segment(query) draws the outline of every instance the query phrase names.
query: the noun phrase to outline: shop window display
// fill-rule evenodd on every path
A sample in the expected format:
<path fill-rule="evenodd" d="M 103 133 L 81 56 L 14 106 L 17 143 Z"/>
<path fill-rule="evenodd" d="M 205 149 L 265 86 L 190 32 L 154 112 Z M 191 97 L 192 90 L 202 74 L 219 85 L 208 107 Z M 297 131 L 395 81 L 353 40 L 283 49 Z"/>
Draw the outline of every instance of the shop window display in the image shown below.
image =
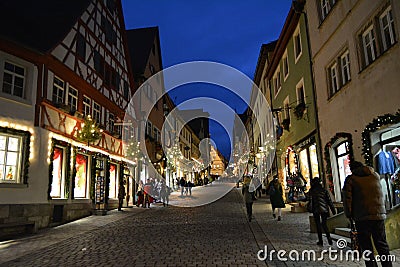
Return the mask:
<path fill-rule="evenodd" d="M 349 145 L 347 141 L 340 144 L 336 147 L 337 160 L 337 164 L 339 176 L 339 188 L 342 188 L 345 180 L 348 175 L 351 175 L 350 167 L 350 160 L 349 149 L 348 147 Z"/>
<path fill-rule="evenodd" d="M 117 198 L 117 193 L 118 191 L 116 187 L 117 187 L 117 183 L 116 179 L 117 177 L 117 166 L 114 164 L 110 164 L 110 183 L 109 194 L 109 198 Z"/>
<path fill-rule="evenodd" d="M 53 153 L 53 159 L 52 157 L 53 163 L 52 180 L 50 197 L 54 198 L 58 198 L 62 197 L 63 173 L 64 150 L 63 149 L 59 147 L 55 147 Z"/>
<path fill-rule="evenodd" d="M 82 154 L 77 154 L 76 156 L 76 160 L 75 164 L 76 172 L 75 180 L 74 195 L 75 198 L 86 198 L 87 194 L 87 186 L 86 188 L 87 182 L 87 173 L 88 157 Z"/>

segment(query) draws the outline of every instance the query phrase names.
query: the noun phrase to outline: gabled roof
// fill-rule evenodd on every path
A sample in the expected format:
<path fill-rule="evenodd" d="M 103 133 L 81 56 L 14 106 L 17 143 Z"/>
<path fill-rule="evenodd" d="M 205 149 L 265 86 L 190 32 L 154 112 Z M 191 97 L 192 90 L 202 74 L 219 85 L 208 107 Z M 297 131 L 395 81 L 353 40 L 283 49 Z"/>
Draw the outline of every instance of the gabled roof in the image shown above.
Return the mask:
<path fill-rule="evenodd" d="M 78 19 L 88 7 L 92 0 L 40 0 L 36 1 L 28 0 L 0 0 L 0 37 L 37 51 L 41 53 L 49 52 L 53 48 L 66 36 Z"/>
<path fill-rule="evenodd" d="M 158 27 L 150 27 L 146 28 L 131 29 L 126 31 L 127 32 L 128 46 L 129 52 L 131 59 L 133 71 L 135 75 L 140 75 L 144 73 L 154 42 L 159 33 Z"/>
<path fill-rule="evenodd" d="M 266 44 L 262 44 L 259 55 L 255 73 L 253 81 L 257 86 L 259 85 L 264 67 L 267 62 L 268 58 L 268 54 L 274 51 L 275 47 L 277 43 L 277 40 L 276 40 Z"/>

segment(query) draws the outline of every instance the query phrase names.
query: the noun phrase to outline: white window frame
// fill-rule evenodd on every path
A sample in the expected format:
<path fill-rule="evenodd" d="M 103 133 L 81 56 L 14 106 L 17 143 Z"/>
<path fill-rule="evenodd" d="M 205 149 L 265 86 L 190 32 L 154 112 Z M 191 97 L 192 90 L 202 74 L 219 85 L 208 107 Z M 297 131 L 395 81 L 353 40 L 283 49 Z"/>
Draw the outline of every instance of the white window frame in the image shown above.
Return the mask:
<path fill-rule="evenodd" d="M 102 118 L 101 113 L 102 115 L 102 109 L 101 105 L 94 101 L 92 101 L 92 119 L 98 123 L 98 124 L 102 124 Z"/>
<path fill-rule="evenodd" d="M 85 117 L 89 115 L 91 115 L 92 106 L 92 102 L 91 98 L 90 98 L 85 95 L 84 94 L 83 101 L 83 113 Z"/>
<path fill-rule="evenodd" d="M 280 91 L 282 86 L 281 83 L 280 71 L 280 67 L 279 65 L 273 77 L 275 92 L 275 98 L 279 93 Z"/>
<path fill-rule="evenodd" d="M 287 50 L 286 50 L 283 56 L 282 65 L 283 69 L 282 71 L 283 73 L 284 79 L 286 82 L 286 80 L 289 75 L 289 62 L 287 52 Z"/>
<path fill-rule="evenodd" d="M 364 55 L 365 65 L 366 66 L 370 65 L 370 64 L 376 60 L 377 55 L 376 44 L 376 40 L 375 38 L 373 25 L 370 25 L 362 34 L 361 36 L 362 40 L 362 47 Z M 369 51 L 371 55 L 371 59 L 369 59 L 368 54 Z M 366 38 L 366 37 L 368 37 L 368 42 Z"/>
<path fill-rule="evenodd" d="M 13 62 L 7 60 L 5 61 L 4 62 L 4 66 L 3 72 L 4 70 L 3 79 L 2 88 L 1 92 L 5 94 L 14 96 L 20 98 L 25 99 L 26 97 L 25 83 L 26 79 L 26 68 Z M 4 74 L 8 74 L 12 76 L 12 83 L 10 84 L 11 88 L 11 92 L 9 93 L 5 92 L 4 89 L 5 80 L 4 79 Z M 16 78 L 18 78 L 22 79 L 22 96 L 15 95 L 15 90 L 14 90 L 16 86 L 15 82 Z M 14 71 L 8 70 L 5 67 L 5 63 L 12 65 L 14 70 Z M 15 71 L 16 68 L 16 67 L 21 68 L 23 71 L 23 75 L 19 74 Z"/>
<path fill-rule="evenodd" d="M 300 27 L 298 26 L 295 31 L 293 35 L 294 54 L 295 58 L 295 63 L 297 63 L 302 54 L 302 43 L 301 36 Z M 299 40 L 299 48 L 297 46 L 297 40 Z M 299 49 L 299 51 L 297 50 Z"/>
<path fill-rule="evenodd" d="M 78 106 L 78 90 L 70 86 L 68 86 L 68 90 L 67 105 L 69 105 L 71 109 L 71 111 L 76 111 Z M 75 94 L 71 92 L 76 92 L 76 94 Z"/>
<path fill-rule="evenodd" d="M 337 62 L 334 62 L 329 68 L 330 86 L 330 96 L 332 96 L 337 92 L 338 92 L 340 88 L 339 83 L 338 70 L 338 66 Z"/>
<path fill-rule="evenodd" d="M 283 107 L 284 119 L 289 119 L 291 122 L 290 113 L 290 106 L 289 97 L 286 97 L 284 101 L 283 102 Z"/>
<path fill-rule="evenodd" d="M 331 9 L 330 5 L 329 0 L 320 0 L 321 8 L 321 12 L 322 20 L 324 20 L 327 16 L 329 13 Z"/>
<path fill-rule="evenodd" d="M 389 6 L 379 17 L 379 21 L 381 32 L 381 37 L 383 46 L 383 50 L 385 51 L 392 46 L 395 42 L 395 36 L 394 23 L 391 6 Z M 391 43 L 387 43 L 385 31 L 388 30 L 389 38 L 390 38 L 389 42 Z M 383 21 L 385 17 L 387 21 L 387 25 L 383 25 Z"/>
<path fill-rule="evenodd" d="M 297 104 L 300 104 L 302 101 L 305 105 L 306 103 L 306 96 L 307 98 L 304 86 L 304 82 L 303 78 L 297 83 L 296 88 L 296 92 Z M 305 98 L 301 99 L 299 91 L 301 90 L 304 96 L 304 97 Z"/>
<path fill-rule="evenodd" d="M 340 57 L 340 64 L 342 80 L 342 86 L 346 84 L 351 80 L 350 63 L 350 55 L 348 50 L 346 50 Z"/>
<path fill-rule="evenodd" d="M 61 79 L 55 76 L 54 75 L 53 82 L 52 101 L 57 104 L 64 104 L 65 102 L 65 86 L 66 86 L 65 82 Z M 57 80 L 62 83 L 62 86 L 55 82 Z M 61 91 L 62 95 L 60 97 L 60 93 Z"/>
<path fill-rule="evenodd" d="M 3 177 L 0 177 L 0 184 L 9 183 L 22 183 L 21 179 L 22 165 L 22 160 L 23 153 L 22 149 L 23 137 L 17 135 L 2 133 L 0 133 L 0 136 L 5 137 L 5 139 L 4 150 L 1 150 L 1 152 L 4 152 L 3 158 L 1 162 L 0 160 L 1 165 L 0 163 L 2 169 Z M 16 165 L 14 166 L 7 164 L 7 159 L 8 153 L 17 153 Z M 9 149 L 9 142 L 10 138 L 14 138 L 18 139 L 18 147 L 16 151 L 12 150 Z M 14 177 L 11 179 L 7 178 L 7 174 L 9 167 L 15 167 L 15 179 Z"/>

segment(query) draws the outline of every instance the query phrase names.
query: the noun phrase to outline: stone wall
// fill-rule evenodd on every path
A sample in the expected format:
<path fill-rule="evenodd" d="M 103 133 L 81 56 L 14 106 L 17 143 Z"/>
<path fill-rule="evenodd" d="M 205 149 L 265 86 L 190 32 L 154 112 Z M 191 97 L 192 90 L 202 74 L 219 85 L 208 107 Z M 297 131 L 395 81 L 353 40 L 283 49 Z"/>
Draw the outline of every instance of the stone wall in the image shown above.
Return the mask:
<path fill-rule="evenodd" d="M 0 224 L 14 223 L 19 222 L 31 221 L 35 222 L 37 229 L 45 228 L 51 226 L 55 224 L 60 224 L 75 220 L 84 217 L 88 216 L 92 214 L 92 207 L 91 203 L 67 203 L 63 204 L 10 204 L 0 205 Z M 58 206 L 60 211 L 62 212 L 56 222 L 54 220 L 54 210 L 55 206 Z"/>

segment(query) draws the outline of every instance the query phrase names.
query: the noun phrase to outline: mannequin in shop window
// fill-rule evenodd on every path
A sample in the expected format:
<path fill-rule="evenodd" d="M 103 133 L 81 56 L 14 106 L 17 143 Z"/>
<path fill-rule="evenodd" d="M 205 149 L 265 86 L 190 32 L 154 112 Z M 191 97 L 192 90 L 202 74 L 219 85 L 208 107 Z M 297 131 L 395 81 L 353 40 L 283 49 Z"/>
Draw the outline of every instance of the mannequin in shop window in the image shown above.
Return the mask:
<path fill-rule="evenodd" d="M 389 152 L 382 150 L 378 155 L 378 173 L 383 175 L 386 174 L 393 174 L 395 170 L 394 171 L 395 166 L 394 162 L 394 158 L 391 152 Z"/>

